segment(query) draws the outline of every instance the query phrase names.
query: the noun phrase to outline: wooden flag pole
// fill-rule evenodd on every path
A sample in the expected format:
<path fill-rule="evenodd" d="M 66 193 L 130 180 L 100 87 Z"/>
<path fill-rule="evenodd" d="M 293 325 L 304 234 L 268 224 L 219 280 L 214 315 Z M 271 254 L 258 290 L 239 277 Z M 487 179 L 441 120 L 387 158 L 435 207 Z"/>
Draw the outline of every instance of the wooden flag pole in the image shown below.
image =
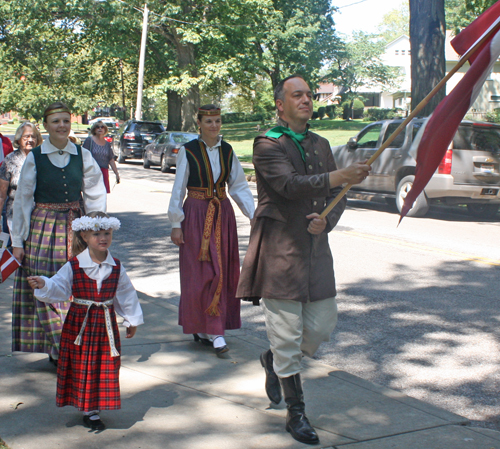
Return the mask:
<path fill-rule="evenodd" d="M 500 29 L 500 20 L 472 47 L 465 53 L 459 61 L 450 71 L 414 109 L 411 113 L 372 156 L 367 162 L 367 165 L 371 165 L 380 155 L 395 139 L 407 125 L 429 102 L 446 83 L 490 37 Z M 347 184 L 328 206 L 324 209 L 319 218 L 323 219 L 339 202 L 347 193 L 354 184 Z"/>

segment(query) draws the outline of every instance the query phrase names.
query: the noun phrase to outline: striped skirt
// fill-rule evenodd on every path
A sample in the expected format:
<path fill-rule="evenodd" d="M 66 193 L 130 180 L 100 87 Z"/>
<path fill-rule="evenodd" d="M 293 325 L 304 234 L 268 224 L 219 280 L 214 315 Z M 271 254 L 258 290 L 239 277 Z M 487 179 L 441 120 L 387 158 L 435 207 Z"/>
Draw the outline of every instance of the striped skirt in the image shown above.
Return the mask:
<path fill-rule="evenodd" d="M 220 251 L 222 262 L 222 272 L 217 262 L 218 258 L 215 237 L 215 230 L 212 230 L 208 251 L 212 260 L 202 262 L 198 260 L 202 244 L 203 230 L 209 202 L 205 200 L 196 199 L 188 197 L 183 204 L 185 218 L 182 223 L 182 229 L 185 243 L 181 245 L 179 254 L 180 266 L 181 291 L 179 309 L 179 323 L 183 328 L 184 334 L 205 333 L 224 336 L 225 330 L 241 328 L 240 309 L 240 300 L 235 298 L 236 288 L 239 280 L 240 268 L 236 222 L 234 211 L 228 198 L 221 200 L 222 227 Z M 207 313 L 216 291 L 222 275 L 222 288 L 218 306 L 219 314 L 213 315 Z M 214 228 L 218 213 L 214 218 Z"/>
<path fill-rule="evenodd" d="M 70 210 L 50 210 L 36 206 L 31 215 L 30 231 L 29 236 L 25 243 L 25 257 L 23 261 L 23 269 L 18 269 L 15 276 L 12 315 L 12 351 L 47 353 L 57 359 L 59 355 L 59 344 L 63 324 L 70 306 L 70 302 L 49 304 L 37 300 L 33 295 L 33 291 L 29 285 L 27 279 L 28 274 L 51 277 L 68 261 L 68 234 L 67 227 Z M 76 216 L 80 215 L 77 211 Z"/>

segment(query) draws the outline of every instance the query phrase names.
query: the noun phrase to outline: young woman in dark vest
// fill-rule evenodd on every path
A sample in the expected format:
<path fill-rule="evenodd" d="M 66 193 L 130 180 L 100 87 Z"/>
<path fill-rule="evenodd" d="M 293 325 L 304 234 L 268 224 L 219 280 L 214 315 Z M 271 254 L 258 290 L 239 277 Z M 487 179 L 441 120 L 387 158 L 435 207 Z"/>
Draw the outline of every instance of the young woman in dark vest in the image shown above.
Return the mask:
<path fill-rule="evenodd" d="M 235 201 L 245 216 L 252 220 L 254 212 L 254 201 L 240 163 L 229 144 L 220 137 L 221 121 L 221 111 L 214 104 L 200 107 L 198 115 L 199 138 L 189 142 L 179 150 L 176 169 L 176 175 L 169 207 L 168 215 L 172 225 L 171 239 L 179 247 L 181 287 L 179 310 L 179 322 L 185 334 L 193 334 L 195 340 L 214 347 L 217 355 L 229 350 L 224 337 L 225 330 L 241 328 L 240 301 L 234 297 L 239 278 L 240 268 L 235 215 L 227 194 Z"/>
<path fill-rule="evenodd" d="M 13 210 L 12 246 L 14 255 L 24 267 L 17 270 L 14 283 L 12 351 L 48 353 L 52 362 L 57 363 L 62 326 L 70 303 L 46 304 L 36 300 L 27 280 L 27 276 L 32 275 L 52 277 L 71 257 L 71 221 L 81 215 L 80 202 L 82 198 L 86 212 L 106 210 L 106 192 L 99 167 L 89 151 L 73 144 L 68 137 L 71 130 L 71 112 L 63 102 L 56 102 L 45 109 L 43 124 L 49 135 L 41 145 L 33 149 L 27 156 L 20 175 Z"/>

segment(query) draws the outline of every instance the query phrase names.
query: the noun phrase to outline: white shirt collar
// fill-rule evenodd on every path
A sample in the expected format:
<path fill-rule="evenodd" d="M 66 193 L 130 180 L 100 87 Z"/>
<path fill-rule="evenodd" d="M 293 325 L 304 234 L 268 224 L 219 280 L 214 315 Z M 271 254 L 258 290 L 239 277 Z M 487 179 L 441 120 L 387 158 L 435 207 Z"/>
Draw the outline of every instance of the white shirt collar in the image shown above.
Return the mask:
<path fill-rule="evenodd" d="M 109 250 L 108 250 L 106 259 L 100 264 L 98 264 L 91 259 L 88 248 L 86 248 L 83 252 L 76 256 L 79 262 L 80 268 L 93 268 L 99 266 L 103 264 L 107 264 L 111 266 L 115 266 L 116 264 Z"/>
<path fill-rule="evenodd" d="M 199 135 L 199 140 L 200 140 L 204 143 L 207 150 L 211 151 L 221 146 L 222 137 L 219 134 L 217 143 L 212 147 L 210 147 Z"/>
<path fill-rule="evenodd" d="M 44 154 L 49 154 L 61 151 L 63 151 L 73 155 L 77 155 L 78 154 L 76 146 L 68 139 L 68 142 L 66 146 L 63 150 L 60 150 L 50 143 L 50 139 L 48 138 L 43 141 L 43 142 L 41 146 L 41 153 Z"/>

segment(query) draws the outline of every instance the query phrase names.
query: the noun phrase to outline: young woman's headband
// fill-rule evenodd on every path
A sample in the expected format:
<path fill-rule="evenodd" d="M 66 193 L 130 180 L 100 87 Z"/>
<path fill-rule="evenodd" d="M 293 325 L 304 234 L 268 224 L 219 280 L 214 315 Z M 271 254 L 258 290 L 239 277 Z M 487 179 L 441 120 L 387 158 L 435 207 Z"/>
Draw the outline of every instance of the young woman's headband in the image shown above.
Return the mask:
<path fill-rule="evenodd" d="M 198 110 L 198 114 L 201 115 L 210 116 L 214 116 L 221 115 L 221 109 L 219 108 L 207 110 L 208 109 L 203 109 L 199 108 Z"/>
<path fill-rule="evenodd" d="M 113 217 L 95 217 L 83 216 L 76 219 L 72 222 L 72 231 L 89 231 L 110 230 L 108 229 L 117 230 L 120 228 L 120 222 L 117 218 Z"/>
<path fill-rule="evenodd" d="M 71 111 L 67 108 L 58 108 L 48 111 L 44 116 L 44 117 L 48 117 L 50 115 L 57 113 L 63 112 L 68 113 L 71 115 Z"/>

